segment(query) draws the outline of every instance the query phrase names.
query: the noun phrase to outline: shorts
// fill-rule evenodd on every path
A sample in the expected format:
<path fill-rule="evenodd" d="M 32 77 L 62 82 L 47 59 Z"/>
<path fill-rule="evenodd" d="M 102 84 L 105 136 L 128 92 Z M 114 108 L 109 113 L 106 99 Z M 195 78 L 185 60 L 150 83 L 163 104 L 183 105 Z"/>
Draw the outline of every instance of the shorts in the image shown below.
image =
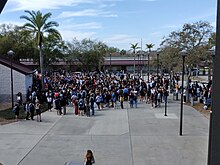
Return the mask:
<path fill-rule="evenodd" d="M 41 110 L 40 109 L 36 109 L 36 115 L 40 115 L 41 114 Z"/>

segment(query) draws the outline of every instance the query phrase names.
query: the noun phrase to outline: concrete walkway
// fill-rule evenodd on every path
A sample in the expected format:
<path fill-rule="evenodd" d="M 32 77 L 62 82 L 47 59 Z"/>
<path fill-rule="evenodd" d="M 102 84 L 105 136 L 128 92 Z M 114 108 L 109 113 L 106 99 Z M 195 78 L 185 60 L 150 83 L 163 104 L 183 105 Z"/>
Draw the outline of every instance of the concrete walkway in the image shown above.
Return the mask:
<path fill-rule="evenodd" d="M 67 162 L 72 162 L 72 165 L 83 165 L 83 158 L 87 149 L 93 150 L 96 162 L 96 165 L 207 165 L 208 129 L 209 121 L 197 111 L 188 106 L 184 106 L 183 136 L 179 136 L 179 120 L 180 102 L 169 100 L 168 107 L 168 116 L 164 116 L 164 105 L 160 108 L 151 108 L 151 104 L 139 103 L 137 109 L 130 109 L 127 103 L 125 103 L 125 109 L 106 109 L 102 111 L 97 111 L 94 117 L 79 116 L 73 115 L 73 108 L 69 106 L 67 115 L 63 116 L 57 116 L 55 111 L 43 113 L 42 118 L 43 122 L 29 121 L 23 120 L 18 122 L 0 126 L 0 162 L 4 165 L 63 165 Z"/>

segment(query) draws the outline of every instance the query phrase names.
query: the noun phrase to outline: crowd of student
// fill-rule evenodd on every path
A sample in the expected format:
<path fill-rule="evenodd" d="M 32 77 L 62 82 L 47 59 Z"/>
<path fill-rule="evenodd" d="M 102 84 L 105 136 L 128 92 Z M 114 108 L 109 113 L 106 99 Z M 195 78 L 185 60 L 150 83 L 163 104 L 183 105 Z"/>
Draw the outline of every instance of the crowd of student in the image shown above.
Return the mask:
<path fill-rule="evenodd" d="M 41 121 L 41 103 L 46 102 L 48 106 L 48 110 L 52 111 L 53 108 L 57 111 L 57 115 L 66 115 L 66 106 L 71 104 L 74 108 L 75 114 L 80 116 L 87 115 L 85 116 L 95 115 L 95 109 L 100 110 L 106 107 L 109 108 L 114 108 L 119 107 L 123 110 L 125 101 L 129 102 L 130 108 L 137 108 L 139 102 L 145 102 L 152 105 L 153 108 L 160 107 L 162 102 L 167 102 L 167 98 L 169 94 L 168 89 L 169 85 L 170 85 L 176 88 L 176 92 L 179 93 L 181 87 L 178 86 L 178 78 L 173 77 L 172 79 L 165 77 L 157 77 L 151 76 L 149 83 L 141 78 L 131 78 L 129 75 L 125 76 L 123 74 L 118 76 L 114 75 L 108 75 L 95 73 L 79 74 L 71 73 L 69 74 L 53 74 L 45 76 L 45 89 L 42 93 L 42 87 L 40 78 L 36 74 L 32 87 L 29 88 L 27 96 L 27 101 L 25 105 L 25 109 L 27 113 L 26 119 L 34 119 L 34 112 L 37 116 L 37 121 Z M 205 103 L 210 96 L 211 98 L 211 83 L 203 87 L 196 83 L 190 85 L 189 93 L 191 97 L 202 97 Z"/>
<path fill-rule="evenodd" d="M 84 115 L 89 116 L 95 114 L 95 107 L 97 110 L 101 110 L 106 107 L 109 108 L 113 108 L 120 107 L 122 110 L 124 107 L 124 101 L 128 101 L 130 105 L 130 108 L 137 108 L 138 103 L 139 99 L 142 102 L 151 103 L 153 107 L 159 106 L 162 101 L 164 96 L 168 95 L 168 79 L 162 78 L 155 80 L 153 76 L 150 82 L 146 82 L 141 78 L 130 78 L 128 74 L 127 78 L 123 75 L 119 76 L 113 75 L 109 76 L 109 75 L 89 73 L 87 74 L 77 74 L 73 73 L 68 75 L 54 74 L 50 75 L 45 78 L 45 91 L 41 92 L 41 84 L 40 77 L 36 76 L 33 85 L 28 92 L 28 99 L 26 103 L 26 111 L 30 109 L 30 105 L 34 104 L 36 109 L 38 110 L 39 120 L 41 122 L 41 112 L 39 106 L 35 106 L 39 103 L 47 102 L 48 106 L 48 110 L 51 112 L 52 108 L 57 110 L 57 115 L 66 115 L 66 105 L 72 104 L 75 111 L 75 115 L 79 115 L 80 116 Z M 30 117 L 28 112 L 27 119 Z M 32 120 L 32 114 L 31 117 Z"/>

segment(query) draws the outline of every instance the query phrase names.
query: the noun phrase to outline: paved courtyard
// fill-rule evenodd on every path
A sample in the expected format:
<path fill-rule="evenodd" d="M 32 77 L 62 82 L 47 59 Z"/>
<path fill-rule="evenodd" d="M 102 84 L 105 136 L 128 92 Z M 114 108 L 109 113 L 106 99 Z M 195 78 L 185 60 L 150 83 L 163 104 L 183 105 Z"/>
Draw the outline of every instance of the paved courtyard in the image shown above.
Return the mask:
<path fill-rule="evenodd" d="M 83 158 L 87 149 L 91 149 L 94 153 L 96 165 L 188 165 L 207 165 L 208 132 L 209 120 L 189 106 L 184 105 L 183 136 L 179 136 L 179 116 L 180 106 L 179 102 L 170 100 L 167 108 L 168 112 L 168 116 L 164 116 L 164 104 L 159 108 L 151 108 L 151 104 L 139 103 L 137 109 L 130 109 L 127 103 L 125 103 L 125 109 L 105 109 L 102 111 L 97 111 L 94 117 L 79 116 L 75 116 L 72 107 L 69 107 L 67 115 L 63 116 L 57 116 L 55 111 L 43 113 L 42 118 L 43 122 L 29 121 L 24 120 L 17 122 L 0 126 L 0 161 L 5 165 L 63 165 L 67 162 L 72 162 L 73 165 L 83 165 Z"/>

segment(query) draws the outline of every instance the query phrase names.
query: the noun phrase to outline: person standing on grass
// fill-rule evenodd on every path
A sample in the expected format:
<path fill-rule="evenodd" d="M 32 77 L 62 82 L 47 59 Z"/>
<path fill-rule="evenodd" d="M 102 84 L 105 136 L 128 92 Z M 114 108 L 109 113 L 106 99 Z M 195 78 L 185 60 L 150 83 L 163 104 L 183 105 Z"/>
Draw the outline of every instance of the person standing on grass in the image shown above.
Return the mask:
<path fill-rule="evenodd" d="M 37 118 L 37 122 L 41 122 L 42 120 L 41 119 L 41 115 L 40 102 L 39 100 L 36 100 L 36 102 L 35 106 Z"/>

